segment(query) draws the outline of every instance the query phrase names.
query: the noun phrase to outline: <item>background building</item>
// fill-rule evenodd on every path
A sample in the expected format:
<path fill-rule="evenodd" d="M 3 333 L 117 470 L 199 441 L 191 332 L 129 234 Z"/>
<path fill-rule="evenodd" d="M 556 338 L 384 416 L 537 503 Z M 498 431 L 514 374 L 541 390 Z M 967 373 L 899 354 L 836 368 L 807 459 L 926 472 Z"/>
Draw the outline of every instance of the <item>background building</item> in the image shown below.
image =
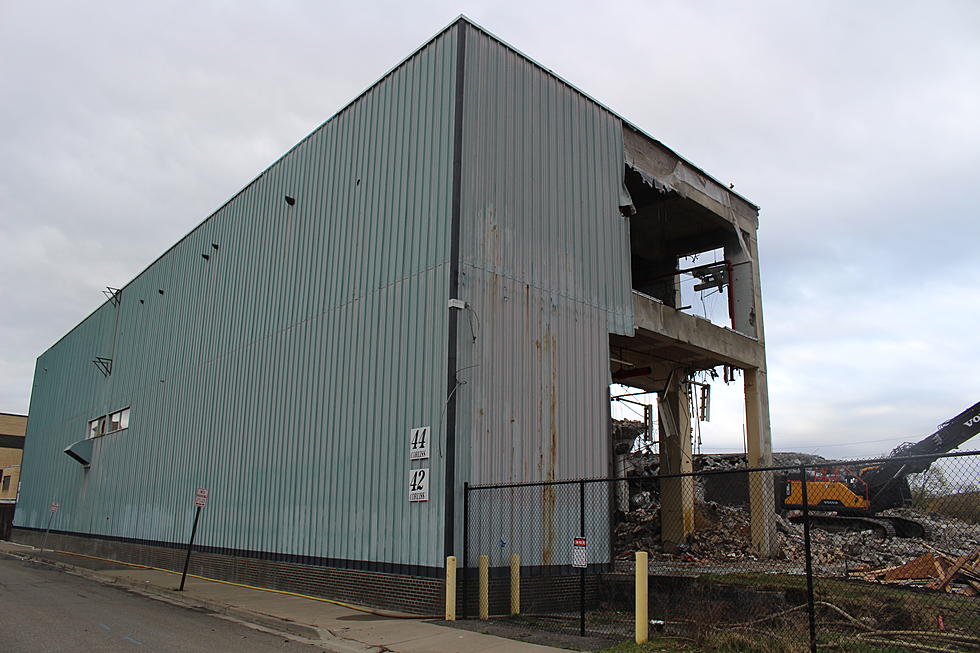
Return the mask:
<path fill-rule="evenodd" d="M 9 539 L 20 483 L 22 456 L 27 425 L 27 416 L 8 413 L 0 413 L 0 539 Z"/>
<path fill-rule="evenodd" d="M 679 472 L 690 466 L 690 432 L 685 420 L 688 372 L 724 364 L 744 369 L 750 461 L 766 463 L 770 445 L 756 232 L 758 209 L 652 138 L 467 20 L 460 18 L 297 145 L 37 359 L 23 494 L 15 522 L 17 539 L 36 541 L 53 502 L 61 503 L 51 531 L 61 547 L 175 568 L 190 527 L 195 487 L 211 492 L 197 539 L 206 553 L 196 558 L 199 573 L 424 611 L 439 603 L 444 555 L 462 553 L 462 484 L 604 476 L 611 470 L 608 386 L 614 377 L 662 393 L 661 446 Z M 733 328 L 723 328 L 677 310 L 678 259 L 693 253 L 723 250 Z M 693 525 L 691 487 L 678 482 L 664 489 L 664 538 L 680 542 Z M 754 533 L 760 553 L 770 552 L 762 521 Z M 753 497 L 759 515 L 772 497 Z M 554 524 L 545 502 L 541 522 Z"/>

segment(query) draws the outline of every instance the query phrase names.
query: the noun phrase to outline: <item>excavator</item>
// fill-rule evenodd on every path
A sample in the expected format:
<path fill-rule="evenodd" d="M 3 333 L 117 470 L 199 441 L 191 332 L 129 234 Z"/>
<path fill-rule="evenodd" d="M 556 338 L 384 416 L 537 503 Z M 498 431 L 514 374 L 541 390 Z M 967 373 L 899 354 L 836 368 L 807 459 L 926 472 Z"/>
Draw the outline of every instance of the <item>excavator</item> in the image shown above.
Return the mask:
<path fill-rule="evenodd" d="M 960 446 L 980 432 L 980 401 L 943 424 L 932 434 L 915 443 L 906 443 L 893 450 L 886 459 L 874 465 L 857 467 L 839 462 L 806 471 L 807 505 L 812 525 L 830 530 L 872 530 L 884 537 L 907 537 L 932 538 L 926 524 L 904 517 L 880 514 L 883 510 L 912 505 L 912 496 L 907 475 L 925 472 L 939 456 Z M 782 509 L 795 511 L 803 508 L 803 478 L 800 472 L 783 477 Z M 796 514 L 790 520 L 799 521 L 801 516 Z"/>

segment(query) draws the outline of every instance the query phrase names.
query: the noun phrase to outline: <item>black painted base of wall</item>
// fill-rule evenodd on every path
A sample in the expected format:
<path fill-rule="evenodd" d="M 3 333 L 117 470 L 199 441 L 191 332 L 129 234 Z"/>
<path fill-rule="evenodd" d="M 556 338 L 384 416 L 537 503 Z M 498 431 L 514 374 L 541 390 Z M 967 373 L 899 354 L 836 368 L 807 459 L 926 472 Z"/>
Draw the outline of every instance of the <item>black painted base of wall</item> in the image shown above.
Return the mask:
<path fill-rule="evenodd" d="M 523 573 L 520 582 L 520 606 L 522 614 L 542 613 L 547 614 L 578 612 L 580 603 L 581 581 L 578 571 L 554 567 L 551 573 Z M 493 570 L 489 576 L 488 607 L 491 616 L 510 615 L 511 584 L 507 567 Z M 476 619 L 479 613 L 478 569 L 470 568 L 469 578 L 465 578 L 462 569 L 458 575 L 458 589 L 457 614 Z M 599 604 L 601 597 L 601 576 L 597 569 L 591 569 L 585 577 L 584 600 L 586 609 L 592 609 Z"/>
<path fill-rule="evenodd" d="M 364 569 L 354 569 L 259 557 L 255 552 L 248 556 L 194 549 L 188 573 L 263 588 L 286 590 L 360 605 L 439 617 L 444 614 L 445 578 L 431 575 L 439 570 L 424 568 L 425 576 L 389 573 Z M 46 542 L 48 548 L 171 570 L 180 572 L 187 549 L 174 545 L 51 531 Z M 556 567 L 524 568 L 521 581 L 522 612 L 548 612 L 578 609 L 580 583 L 578 570 Z M 509 568 L 493 568 L 490 575 L 489 600 L 491 614 L 509 614 L 510 596 Z M 457 613 L 475 617 L 478 613 L 477 569 L 472 568 L 467 575 L 462 569 L 458 572 Z M 11 537 L 13 541 L 40 547 L 45 531 L 13 527 Z M 586 606 L 593 606 L 599 599 L 598 566 L 586 576 Z"/>
<path fill-rule="evenodd" d="M 15 508 L 15 504 L 8 504 L 0 504 L 0 540 L 10 539 L 12 525 Z"/>
<path fill-rule="evenodd" d="M 189 573 L 258 587 L 284 590 L 374 607 L 396 610 L 417 614 L 440 615 L 444 613 L 444 580 L 440 578 L 331 567 L 202 551 L 195 551 L 191 558 Z M 86 535 L 50 532 L 46 544 L 47 548 L 66 551 L 177 571 L 182 569 L 186 549 Z M 14 527 L 10 537 L 14 541 L 39 547 L 44 536 L 44 531 Z"/>

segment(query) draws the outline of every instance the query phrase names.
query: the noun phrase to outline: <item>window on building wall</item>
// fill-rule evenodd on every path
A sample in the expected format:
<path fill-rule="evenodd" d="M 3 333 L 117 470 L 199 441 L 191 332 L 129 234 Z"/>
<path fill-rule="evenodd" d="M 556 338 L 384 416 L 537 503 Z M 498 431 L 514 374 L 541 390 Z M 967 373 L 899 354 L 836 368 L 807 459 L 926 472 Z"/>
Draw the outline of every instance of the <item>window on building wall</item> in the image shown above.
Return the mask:
<path fill-rule="evenodd" d="M 113 432 L 128 428 L 129 414 L 130 408 L 126 408 L 112 413 L 108 416 L 108 428 L 107 433 Z"/>
<path fill-rule="evenodd" d="M 9 476 L 3 476 L 2 485 L 2 491 L 8 491 L 10 488 L 11 476 L 7 475 Z"/>
<path fill-rule="evenodd" d="M 88 424 L 88 429 L 87 438 L 94 438 L 105 434 L 112 433 L 122 430 L 127 429 L 129 425 L 130 408 L 128 407 L 92 420 Z"/>
<path fill-rule="evenodd" d="M 93 438 L 102 435 L 105 431 L 105 416 L 91 420 L 88 424 L 88 431 L 87 438 Z"/>

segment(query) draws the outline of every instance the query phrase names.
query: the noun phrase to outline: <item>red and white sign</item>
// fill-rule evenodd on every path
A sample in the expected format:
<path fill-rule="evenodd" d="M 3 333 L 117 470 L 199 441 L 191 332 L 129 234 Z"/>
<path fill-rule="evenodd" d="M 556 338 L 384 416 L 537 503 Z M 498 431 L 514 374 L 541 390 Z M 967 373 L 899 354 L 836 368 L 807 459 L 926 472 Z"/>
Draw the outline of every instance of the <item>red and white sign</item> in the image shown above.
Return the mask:
<path fill-rule="evenodd" d="M 50 512 L 55 513 L 59 511 L 60 507 L 60 503 L 58 502 L 53 502 L 50 507 Z"/>
<path fill-rule="evenodd" d="M 573 539 L 572 562 L 572 568 L 587 568 L 587 539 L 584 537 L 576 537 Z"/>
<path fill-rule="evenodd" d="M 207 503 L 208 499 L 208 489 L 204 488 L 197 488 L 195 494 L 194 505 L 198 507 L 205 507 Z"/>

